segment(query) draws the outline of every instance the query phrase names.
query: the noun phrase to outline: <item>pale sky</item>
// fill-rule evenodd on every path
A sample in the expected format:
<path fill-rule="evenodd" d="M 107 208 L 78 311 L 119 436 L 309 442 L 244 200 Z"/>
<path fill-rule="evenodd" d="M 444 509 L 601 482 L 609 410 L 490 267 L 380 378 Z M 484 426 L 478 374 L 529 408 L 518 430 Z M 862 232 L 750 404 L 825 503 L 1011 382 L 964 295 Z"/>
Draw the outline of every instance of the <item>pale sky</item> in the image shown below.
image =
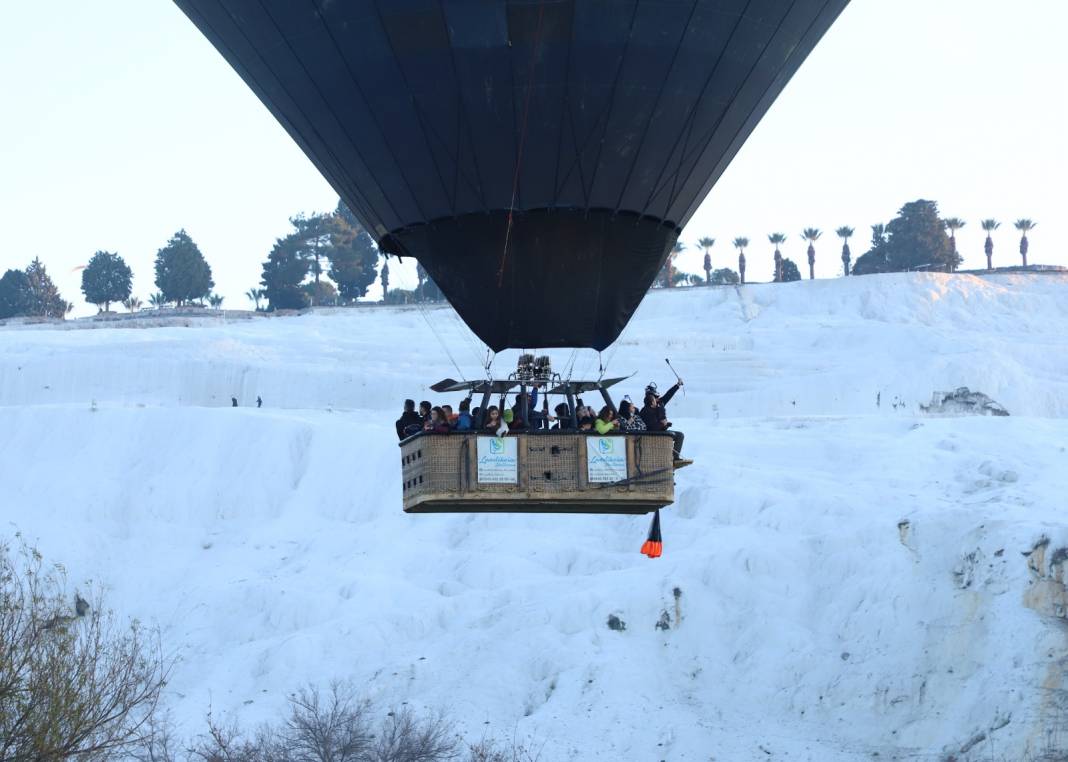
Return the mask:
<path fill-rule="evenodd" d="M 816 277 L 840 275 L 840 243 L 832 231 L 843 224 L 855 227 L 854 258 L 867 249 L 871 224 L 888 221 L 903 203 L 918 198 L 936 199 L 944 216 L 960 216 L 968 223 L 957 239 L 967 268 L 985 265 L 979 220 L 991 216 L 1004 223 L 995 238 L 995 264 L 1018 264 L 1018 236 L 1011 223 L 1021 216 L 1037 221 L 1028 258 L 1033 263 L 1068 265 L 1068 251 L 1058 239 L 1068 203 L 1068 48 L 1062 39 L 1068 16 L 1066 0 L 853 0 L 780 97 L 682 234 L 688 245 L 705 235 L 715 238 L 714 265 L 737 267 L 732 238 L 749 237 L 748 273 L 751 280 L 770 280 L 773 264 L 766 234 L 781 231 L 790 237 L 783 251 L 806 270 L 801 230 L 811 225 L 825 231 L 817 247 Z M 178 228 L 186 228 L 205 254 L 226 307 L 248 308 L 245 291 L 258 285 L 261 264 L 293 213 L 331 210 L 338 197 L 225 61 L 169 0 L 0 0 L 0 273 L 40 257 L 80 316 L 96 310 L 83 302 L 77 268 L 99 249 L 119 252 L 135 271 L 134 293 L 145 301 L 152 291 L 154 254 Z M 700 272 L 702 253 L 695 251 L 679 259 L 682 269 Z M 410 285 L 415 276 L 391 265 L 393 285 Z"/>

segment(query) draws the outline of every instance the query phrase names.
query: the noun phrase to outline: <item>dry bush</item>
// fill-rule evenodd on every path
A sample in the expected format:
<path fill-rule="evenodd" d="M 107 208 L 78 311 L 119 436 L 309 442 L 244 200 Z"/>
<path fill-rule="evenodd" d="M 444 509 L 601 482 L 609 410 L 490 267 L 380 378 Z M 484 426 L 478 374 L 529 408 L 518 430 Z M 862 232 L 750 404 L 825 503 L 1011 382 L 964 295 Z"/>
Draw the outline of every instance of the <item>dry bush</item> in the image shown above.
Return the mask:
<path fill-rule="evenodd" d="M 170 665 L 162 653 L 158 634 L 135 623 L 121 626 L 103 606 L 100 597 L 89 595 L 92 605 L 78 597 L 76 611 L 70 604 L 65 573 L 60 566 L 45 566 L 40 554 L 19 539 L 16 551 L 0 540 L 0 758 L 8 762 L 51 762 L 55 760 L 108 760 L 122 757 L 144 744 Z"/>

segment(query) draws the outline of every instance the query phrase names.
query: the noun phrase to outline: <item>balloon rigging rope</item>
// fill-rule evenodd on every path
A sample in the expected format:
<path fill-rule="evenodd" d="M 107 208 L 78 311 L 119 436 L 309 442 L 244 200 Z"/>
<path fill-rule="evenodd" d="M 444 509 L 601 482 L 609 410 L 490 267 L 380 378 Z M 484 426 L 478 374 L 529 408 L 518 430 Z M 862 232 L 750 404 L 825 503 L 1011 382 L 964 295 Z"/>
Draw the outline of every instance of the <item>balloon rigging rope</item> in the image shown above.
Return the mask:
<path fill-rule="evenodd" d="M 450 351 L 447 344 L 438 330 L 430 319 L 425 308 L 421 302 L 416 302 L 419 308 L 419 312 L 436 338 L 438 344 L 443 350 L 450 361 L 461 377 L 461 380 L 466 381 L 462 370 Z"/>
<path fill-rule="evenodd" d="M 531 52 L 528 80 L 516 159 L 516 164 L 513 179 L 512 193 L 508 213 L 504 243 L 500 267 L 498 272 L 497 287 L 502 288 L 505 268 L 513 223 L 513 217 L 518 191 L 518 185 L 527 130 L 529 111 L 534 82 L 534 78 L 537 56 L 537 52 L 541 37 L 544 6 L 544 0 L 540 0 L 538 17 L 534 41 Z"/>

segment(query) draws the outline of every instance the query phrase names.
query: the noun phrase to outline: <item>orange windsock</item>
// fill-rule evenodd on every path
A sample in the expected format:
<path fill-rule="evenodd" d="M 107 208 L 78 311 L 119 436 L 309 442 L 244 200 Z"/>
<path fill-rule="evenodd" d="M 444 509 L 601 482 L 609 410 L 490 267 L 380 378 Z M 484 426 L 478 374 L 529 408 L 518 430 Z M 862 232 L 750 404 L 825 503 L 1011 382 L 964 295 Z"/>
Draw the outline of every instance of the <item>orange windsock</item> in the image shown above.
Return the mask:
<path fill-rule="evenodd" d="M 662 540 L 660 522 L 659 509 L 656 509 L 647 539 L 642 546 L 640 552 L 650 558 L 659 558 L 662 554 Z"/>

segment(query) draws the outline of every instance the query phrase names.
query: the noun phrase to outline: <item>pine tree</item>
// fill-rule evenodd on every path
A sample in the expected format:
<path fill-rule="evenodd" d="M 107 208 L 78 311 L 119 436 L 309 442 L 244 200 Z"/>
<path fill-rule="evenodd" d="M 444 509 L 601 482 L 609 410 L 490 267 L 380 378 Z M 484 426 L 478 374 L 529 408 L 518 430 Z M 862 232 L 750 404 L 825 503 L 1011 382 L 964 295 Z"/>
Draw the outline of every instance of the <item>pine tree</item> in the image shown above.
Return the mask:
<path fill-rule="evenodd" d="M 318 298 L 320 291 L 320 278 L 323 271 L 321 261 L 336 243 L 338 222 L 335 214 L 315 214 L 309 217 L 299 215 L 290 219 L 290 223 L 295 227 L 295 234 L 301 242 L 302 255 L 309 263 L 309 267 L 315 287 L 306 291 L 310 294 L 312 307 L 324 302 Z"/>
<path fill-rule="evenodd" d="M 0 319 L 4 319 L 27 314 L 32 297 L 29 279 L 25 271 L 11 269 L 6 271 L 0 279 Z"/>
<path fill-rule="evenodd" d="M 175 302 L 179 307 L 189 301 L 206 297 L 214 286 L 211 274 L 211 269 L 197 246 L 184 229 L 174 234 L 165 246 L 158 251 L 155 262 L 155 283 L 167 302 Z"/>
<path fill-rule="evenodd" d="M 51 318 L 65 318 L 69 304 L 61 298 L 57 288 L 49 276 L 45 267 L 36 257 L 25 271 L 29 282 L 30 300 L 26 315 Z"/>
<path fill-rule="evenodd" d="M 882 224 L 871 225 L 872 235 L 870 250 L 856 259 L 852 269 L 854 275 L 881 273 L 890 272 L 887 254 L 886 226 Z"/>
<path fill-rule="evenodd" d="M 97 305 L 104 304 L 104 312 L 110 312 L 110 302 L 122 302 L 130 297 L 132 286 L 132 271 L 121 257 L 116 253 L 97 251 L 82 272 L 82 290 L 87 302 Z"/>
<path fill-rule="evenodd" d="M 261 282 L 264 287 L 262 296 L 269 301 L 268 310 L 273 311 L 279 309 L 302 309 L 308 306 L 308 295 L 300 289 L 309 268 L 309 263 L 302 255 L 302 241 L 298 235 L 293 234 L 277 240 L 263 267 Z"/>
<path fill-rule="evenodd" d="M 332 232 L 328 254 L 330 261 L 329 277 L 336 283 L 341 303 L 352 303 L 365 296 L 369 287 L 377 277 L 377 267 L 380 255 L 374 241 L 343 202 L 340 201 L 332 217 Z"/>

